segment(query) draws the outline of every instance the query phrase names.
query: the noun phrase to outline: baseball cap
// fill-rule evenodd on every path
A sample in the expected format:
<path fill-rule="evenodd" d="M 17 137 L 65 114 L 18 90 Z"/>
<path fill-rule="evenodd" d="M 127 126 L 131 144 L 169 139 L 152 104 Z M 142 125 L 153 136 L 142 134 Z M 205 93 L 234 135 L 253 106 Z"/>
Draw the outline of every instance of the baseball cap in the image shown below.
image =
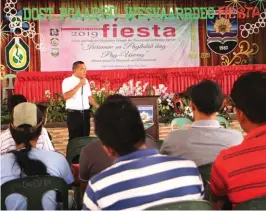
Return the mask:
<path fill-rule="evenodd" d="M 27 102 L 23 103 L 21 103 L 14 108 L 13 110 L 12 117 L 12 121 L 11 125 L 14 129 L 19 130 L 20 130 L 19 126 L 26 124 L 31 126 L 32 127 L 31 132 L 40 127 L 43 123 L 43 115 L 42 113 L 35 104 Z"/>

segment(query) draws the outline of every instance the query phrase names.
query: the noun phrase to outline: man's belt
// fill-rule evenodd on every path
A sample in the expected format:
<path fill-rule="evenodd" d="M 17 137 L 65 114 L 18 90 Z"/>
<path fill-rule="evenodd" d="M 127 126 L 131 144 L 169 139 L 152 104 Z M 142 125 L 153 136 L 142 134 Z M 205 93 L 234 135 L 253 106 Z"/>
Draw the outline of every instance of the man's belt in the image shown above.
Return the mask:
<path fill-rule="evenodd" d="M 73 112 L 84 113 L 85 111 L 89 111 L 89 109 L 79 110 L 67 109 L 68 112 Z"/>

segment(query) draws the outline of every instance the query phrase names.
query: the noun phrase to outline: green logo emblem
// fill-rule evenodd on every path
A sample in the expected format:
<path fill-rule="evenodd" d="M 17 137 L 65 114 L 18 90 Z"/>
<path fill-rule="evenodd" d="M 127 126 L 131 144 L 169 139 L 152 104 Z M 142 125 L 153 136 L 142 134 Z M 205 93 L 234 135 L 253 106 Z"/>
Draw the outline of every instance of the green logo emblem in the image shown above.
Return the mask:
<path fill-rule="evenodd" d="M 5 49 L 6 57 L 6 63 L 9 68 L 14 71 L 16 71 L 16 72 L 25 70 L 29 65 L 30 61 L 29 52 L 29 48 L 28 46 L 22 39 L 18 37 L 14 37 L 8 44 Z"/>

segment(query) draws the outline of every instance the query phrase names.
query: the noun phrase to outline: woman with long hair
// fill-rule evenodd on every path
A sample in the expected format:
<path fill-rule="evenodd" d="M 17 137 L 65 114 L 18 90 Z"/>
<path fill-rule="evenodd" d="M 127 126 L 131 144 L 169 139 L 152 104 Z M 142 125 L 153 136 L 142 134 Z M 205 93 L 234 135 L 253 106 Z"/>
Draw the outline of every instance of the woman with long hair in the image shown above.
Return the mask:
<path fill-rule="evenodd" d="M 68 184 L 72 184 L 74 180 L 69 166 L 65 158 L 62 154 L 52 151 L 35 148 L 38 138 L 41 133 L 44 119 L 42 113 L 34 103 L 21 103 L 14 108 L 11 116 L 10 131 L 16 144 L 16 150 L 10 152 L 2 156 L 1 157 L 1 185 L 4 183 L 14 179 L 30 176 L 44 175 L 48 175 L 60 177 L 65 180 Z M 6 206 L 8 210 L 25 210 L 27 207 L 24 197 L 18 194 L 11 194 L 6 201 Z M 53 191 L 49 191 L 44 196 L 42 200 L 43 208 L 46 210 L 55 210 L 57 205 L 56 198 L 56 193 Z"/>

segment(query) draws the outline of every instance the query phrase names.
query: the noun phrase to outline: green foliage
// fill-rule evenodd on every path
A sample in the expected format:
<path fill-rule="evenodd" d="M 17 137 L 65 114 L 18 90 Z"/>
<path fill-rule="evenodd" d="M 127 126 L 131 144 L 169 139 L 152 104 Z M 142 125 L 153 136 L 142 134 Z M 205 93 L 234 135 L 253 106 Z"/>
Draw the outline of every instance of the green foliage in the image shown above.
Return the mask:
<path fill-rule="evenodd" d="M 49 94 L 48 96 L 46 93 L 46 96 L 49 100 L 48 109 L 48 122 L 62 122 L 66 121 L 67 117 L 67 114 L 65 108 L 65 102 L 62 95 L 59 93 L 56 92 L 54 93 L 55 97 L 53 97 Z"/>
<path fill-rule="evenodd" d="M 175 110 L 174 109 L 174 105 L 172 101 L 174 94 L 170 94 L 167 93 L 163 94 L 162 94 L 158 100 L 159 112 L 159 122 L 162 123 L 169 124 L 176 116 Z"/>
<path fill-rule="evenodd" d="M 7 99 L 3 99 L 2 101 L 1 99 L 1 124 L 8 124 L 10 121 L 10 114 L 8 108 Z"/>

